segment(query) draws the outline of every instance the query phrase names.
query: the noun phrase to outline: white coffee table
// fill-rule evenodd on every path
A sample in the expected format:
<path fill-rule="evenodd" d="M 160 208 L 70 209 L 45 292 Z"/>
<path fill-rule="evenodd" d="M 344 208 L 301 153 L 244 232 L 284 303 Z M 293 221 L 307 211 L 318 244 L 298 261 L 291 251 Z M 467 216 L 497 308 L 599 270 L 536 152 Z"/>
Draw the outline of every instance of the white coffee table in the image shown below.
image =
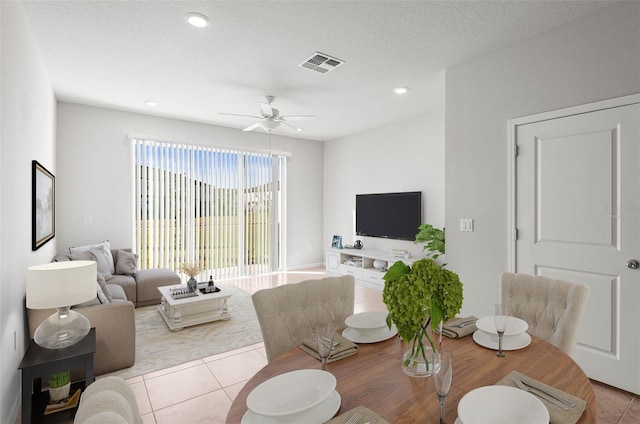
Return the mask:
<path fill-rule="evenodd" d="M 175 299 L 172 296 L 170 290 L 182 286 L 162 286 L 158 288 L 162 296 L 161 303 L 157 308 L 159 312 L 170 330 L 177 331 L 186 327 L 219 320 L 226 320 L 230 319 L 230 315 L 228 311 L 227 300 L 232 294 L 223 290 L 215 293 L 208 293 L 204 294 L 196 289 L 197 296 Z"/>

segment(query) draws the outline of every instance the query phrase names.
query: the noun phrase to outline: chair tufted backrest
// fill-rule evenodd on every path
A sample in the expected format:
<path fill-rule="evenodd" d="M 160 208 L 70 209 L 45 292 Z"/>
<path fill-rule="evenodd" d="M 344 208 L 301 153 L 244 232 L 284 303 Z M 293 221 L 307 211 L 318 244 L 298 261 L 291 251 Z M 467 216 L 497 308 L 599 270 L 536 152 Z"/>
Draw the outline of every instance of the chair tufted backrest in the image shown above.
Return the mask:
<path fill-rule="evenodd" d="M 527 322 L 529 326 L 528 332 L 549 342 L 571 356 L 577 343 L 579 327 L 586 307 L 589 294 L 589 288 L 583 285 L 562 280 L 554 279 L 542 276 L 534 276 L 525 274 L 503 273 L 501 277 L 501 291 L 502 303 L 509 305 L 510 316 L 515 316 Z"/>
<path fill-rule="evenodd" d="M 253 294 L 252 299 L 258 318 L 269 362 L 288 350 L 301 344 L 303 339 L 312 336 L 315 323 L 330 318 L 338 330 L 345 327 L 345 319 L 354 313 L 354 292 L 355 282 L 353 276 L 330 277 L 311 280 L 260 290 Z"/>

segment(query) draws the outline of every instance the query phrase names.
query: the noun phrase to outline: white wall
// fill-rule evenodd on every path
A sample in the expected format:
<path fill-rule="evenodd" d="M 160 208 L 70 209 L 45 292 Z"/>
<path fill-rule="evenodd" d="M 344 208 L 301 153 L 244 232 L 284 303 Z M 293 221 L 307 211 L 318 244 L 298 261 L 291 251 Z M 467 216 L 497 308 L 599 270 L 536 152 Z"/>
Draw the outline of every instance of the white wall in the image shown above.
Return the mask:
<path fill-rule="evenodd" d="M 57 170 L 55 158 L 55 99 L 36 44 L 22 7 L 18 2 L 0 2 L 1 25 L 0 30 L 1 47 L 0 52 L 1 99 L 0 112 L 1 125 L 0 144 L 0 329 L 2 335 L 0 346 L 0 373 L 1 389 L 0 422 L 5 423 L 15 422 L 21 401 L 20 382 L 21 374 L 18 368 L 29 339 L 28 331 L 25 327 L 25 273 L 28 266 L 50 261 L 56 249 L 56 237 L 35 252 L 31 252 L 31 161 L 35 159 L 55 175 Z"/>
<path fill-rule="evenodd" d="M 508 221 L 507 174 L 508 148 L 507 121 L 513 118 L 640 92 L 640 2 L 630 2 L 609 8 L 590 17 L 447 70 L 446 103 L 446 228 L 457 228 L 459 218 L 475 218 L 474 233 L 447 231 L 447 267 L 459 273 L 464 286 L 463 312 L 480 316 L 488 314 L 492 304 L 499 299 L 499 275 L 508 269 Z"/>
<path fill-rule="evenodd" d="M 259 132 L 245 132 L 235 129 L 108 109 L 61 102 L 58 105 L 58 182 L 60 189 L 58 195 L 58 250 L 62 252 L 72 246 L 108 239 L 113 247 L 131 247 L 133 238 L 131 144 L 127 136 L 132 133 L 206 144 L 228 146 L 239 146 L 266 150 L 270 149 L 268 133 Z M 322 143 L 287 137 L 272 135 L 271 149 L 290 152 L 292 156 L 287 161 L 288 180 L 287 229 L 287 265 L 292 268 L 322 263 L 321 245 L 322 205 Z M 91 224 L 84 224 L 84 215 L 91 215 Z"/>
<path fill-rule="evenodd" d="M 352 243 L 355 236 L 354 219 L 356 194 L 411 191 L 422 191 L 423 221 L 438 227 L 444 226 L 444 111 L 438 111 L 394 124 L 338 139 L 325 143 L 324 218 L 323 247 L 330 247 L 332 234 L 342 235 L 344 243 Z M 365 248 L 385 250 L 396 249 L 405 249 L 410 251 L 414 257 L 424 256 L 421 245 L 416 245 L 412 242 L 368 237 L 360 237 Z"/>

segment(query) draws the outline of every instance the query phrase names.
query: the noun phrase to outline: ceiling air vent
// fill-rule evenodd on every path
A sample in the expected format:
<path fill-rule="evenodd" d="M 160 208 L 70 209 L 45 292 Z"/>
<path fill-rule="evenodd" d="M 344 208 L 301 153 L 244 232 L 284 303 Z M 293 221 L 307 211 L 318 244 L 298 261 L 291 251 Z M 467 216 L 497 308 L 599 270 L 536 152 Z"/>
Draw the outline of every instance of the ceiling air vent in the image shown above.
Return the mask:
<path fill-rule="evenodd" d="M 340 65 L 344 63 L 344 61 L 319 52 L 316 52 L 304 61 L 297 66 L 321 73 L 326 73 L 334 69 Z"/>

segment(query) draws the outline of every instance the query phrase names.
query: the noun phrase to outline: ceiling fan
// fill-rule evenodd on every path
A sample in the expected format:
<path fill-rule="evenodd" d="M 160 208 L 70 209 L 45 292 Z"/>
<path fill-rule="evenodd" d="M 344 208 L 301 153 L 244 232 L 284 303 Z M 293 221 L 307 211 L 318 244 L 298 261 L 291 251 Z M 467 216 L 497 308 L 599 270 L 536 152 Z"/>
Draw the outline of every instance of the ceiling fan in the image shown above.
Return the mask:
<path fill-rule="evenodd" d="M 266 103 L 259 103 L 261 111 L 259 115 L 248 115 L 228 113 L 219 113 L 222 115 L 248 117 L 258 119 L 259 121 L 243 129 L 243 131 L 251 131 L 259 127 L 268 132 L 271 132 L 282 125 L 296 131 L 302 131 L 302 129 L 294 126 L 289 123 L 289 121 L 294 121 L 316 119 L 316 115 L 281 115 L 279 110 L 271 106 L 271 103 L 275 100 L 274 96 L 266 96 Z"/>

